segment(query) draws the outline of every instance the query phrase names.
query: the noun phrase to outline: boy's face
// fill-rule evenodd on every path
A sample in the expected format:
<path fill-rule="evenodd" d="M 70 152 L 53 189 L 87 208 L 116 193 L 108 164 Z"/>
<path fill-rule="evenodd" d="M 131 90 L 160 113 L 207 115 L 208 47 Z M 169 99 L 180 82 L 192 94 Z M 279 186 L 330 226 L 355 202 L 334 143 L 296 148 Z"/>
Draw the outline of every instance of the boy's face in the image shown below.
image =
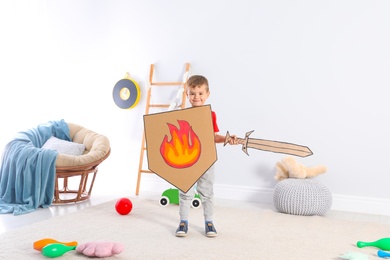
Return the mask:
<path fill-rule="evenodd" d="M 190 88 L 189 89 L 187 93 L 188 98 L 190 103 L 193 107 L 203 106 L 208 98 L 210 93 L 207 89 L 206 85 L 200 85 L 202 86 L 198 86 Z"/>

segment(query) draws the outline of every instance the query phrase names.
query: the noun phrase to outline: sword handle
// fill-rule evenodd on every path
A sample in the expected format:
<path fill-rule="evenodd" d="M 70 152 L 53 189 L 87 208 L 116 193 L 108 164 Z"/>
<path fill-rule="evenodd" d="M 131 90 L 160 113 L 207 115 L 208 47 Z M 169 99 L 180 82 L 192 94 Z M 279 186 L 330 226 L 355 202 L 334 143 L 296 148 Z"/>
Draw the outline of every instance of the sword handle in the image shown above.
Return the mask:
<path fill-rule="evenodd" d="M 245 139 L 239 138 L 237 138 L 238 143 L 241 144 L 242 144 L 242 151 L 248 155 L 249 155 L 247 151 L 247 145 L 249 140 L 249 136 L 254 130 L 247 132 L 245 136 Z M 227 131 L 224 142 L 224 146 L 233 138 L 230 135 L 229 131 Z"/>
<path fill-rule="evenodd" d="M 230 142 L 232 138 L 229 132 L 230 131 L 227 131 L 224 142 L 224 146 Z M 245 140 L 241 138 L 236 138 L 238 144 L 243 144 L 243 146 L 246 142 L 247 144 L 246 140 Z"/>
<path fill-rule="evenodd" d="M 245 139 L 236 137 L 238 138 L 236 139 L 238 143 L 239 144 L 247 145 L 245 144 L 247 144 L 249 135 L 253 132 L 255 131 L 253 130 L 254 131 L 247 132 L 246 135 Z M 224 142 L 224 146 L 228 143 L 229 143 L 232 138 L 230 135 L 229 131 L 227 131 Z"/>
<path fill-rule="evenodd" d="M 229 144 L 229 140 L 230 141 L 232 137 L 230 136 L 229 131 L 227 131 L 224 142 L 224 147 L 228 142 Z"/>

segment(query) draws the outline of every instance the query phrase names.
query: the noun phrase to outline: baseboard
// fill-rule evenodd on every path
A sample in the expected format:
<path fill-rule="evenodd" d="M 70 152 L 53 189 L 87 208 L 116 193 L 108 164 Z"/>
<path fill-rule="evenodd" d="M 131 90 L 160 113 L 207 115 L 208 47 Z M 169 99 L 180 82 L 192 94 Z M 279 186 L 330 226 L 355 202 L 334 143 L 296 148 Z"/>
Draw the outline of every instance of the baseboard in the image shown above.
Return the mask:
<path fill-rule="evenodd" d="M 214 188 L 215 198 L 228 199 L 241 201 L 261 203 L 266 204 L 273 204 L 273 189 L 265 188 L 257 188 L 244 186 L 224 185 L 215 185 Z"/>
<path fill-rule="evenodd" d="M 338 194 L 332 194 L 332 206 L 331 210 L 344 211 L 380 215 L 390 216 L 390 199 L 354 196 Z M 258 188 L 245 186 L 227 185 L 215 184 L 214 188 L 215 198 L 226 199 L 249 202 L 253 202 L 273 205 L 273 189 L 269 188 Z M 155 176 L 148 176 L 148 178 L 143 178 L 142 185 L 144 190 L 153 191 L 160 190 L 162 191 L 173 186 L 163 181 L 159 178 Z"/>
<path fill-rule="evenodd" d="M 386 199 L 366 197 L 355 196 L 336 194 L 332 194 L 332 210 L 363 213 L 370 214 L 390 216 L 390 199 Z M 219 185 L 215 185 L 214 189 L 215 191 L 215 197 L 226 199 L 230 199 L 244 201 L 262 203 L 269 204 L 273 204 L 273 189 L 267 188 L 257 188 L 241 186 Z"/>
<path fill-rule="evenodd" d="M 351 196 L 349 195 L 333 194 L 332 210 L 336 210 L 353 212 L 357 212 L 371 214 L 390 216 L 390 199 L 375 198 L 369 197 Z"/>

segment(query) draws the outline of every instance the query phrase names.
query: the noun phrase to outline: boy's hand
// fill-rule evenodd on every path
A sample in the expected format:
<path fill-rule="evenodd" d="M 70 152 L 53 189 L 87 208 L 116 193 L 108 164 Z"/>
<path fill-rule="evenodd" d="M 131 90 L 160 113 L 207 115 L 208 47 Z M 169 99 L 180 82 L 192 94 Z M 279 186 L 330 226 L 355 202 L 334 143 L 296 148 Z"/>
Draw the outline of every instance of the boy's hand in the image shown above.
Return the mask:
<path fill-rule="evenodd" d="M 230 145 L 237 145 L 238 144 L 238 140 L 236 135 L 232 135 L 229 137 L 231 137 L 228 142 Z"/>
<path fill-rule="evenodd" d="M 224 145 L 228 144 L 232 145 L 243 144 L 244 140 L 240 138 L 236 138 L 238 137 L 235 135 L 230 135 L 228 131 L 226 134 L 226 136 L 220 136 L 223 141 L 221 141 L 225 144 Z"/>

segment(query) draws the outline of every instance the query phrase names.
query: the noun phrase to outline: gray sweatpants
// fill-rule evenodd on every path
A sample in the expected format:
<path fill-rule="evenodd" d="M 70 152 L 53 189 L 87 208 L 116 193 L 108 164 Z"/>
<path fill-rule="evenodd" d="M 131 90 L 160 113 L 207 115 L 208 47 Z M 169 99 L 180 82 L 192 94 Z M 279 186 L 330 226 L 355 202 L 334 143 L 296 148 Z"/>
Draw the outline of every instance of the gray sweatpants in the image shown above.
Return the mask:
<path fill-rule="evenodd" d="M 214 165 L 212 165 L 202 176 L 192 188 L 186 193 L 179 190 L 180 198 L 179 206 L 180 208 L 179 210 L 180 220 L 188 220 L 189 211 L 191 206 L 191 201 L 194 197 L 195 193 L 195 185 L 197 191 L 199 194 L 201 199 L 204 212 L 204 217 L 205 221 L 213 221 L 213 186 L 215 174 L 214 173 Z"/>

